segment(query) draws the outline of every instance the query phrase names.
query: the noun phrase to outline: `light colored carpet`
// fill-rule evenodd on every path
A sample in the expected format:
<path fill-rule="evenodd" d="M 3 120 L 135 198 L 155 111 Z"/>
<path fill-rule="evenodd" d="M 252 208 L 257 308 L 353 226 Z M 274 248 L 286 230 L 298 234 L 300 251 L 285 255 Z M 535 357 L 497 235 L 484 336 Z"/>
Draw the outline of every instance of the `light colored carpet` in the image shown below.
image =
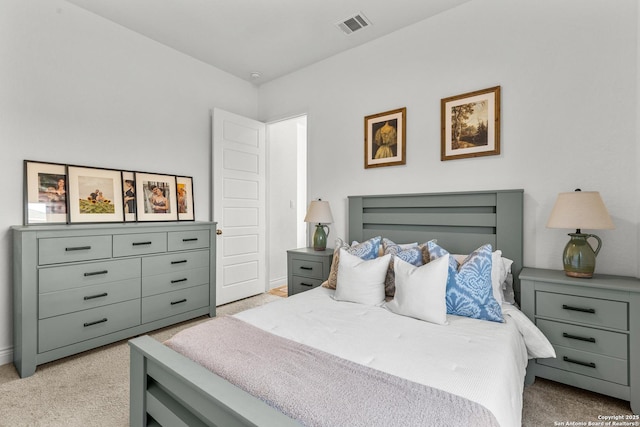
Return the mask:
<path fill-rule="evenodd" d="M 0 426 L 88 426 L 127 426 L 129 402 L 129 350 L 126 340 L 40 366 L 34 375 L 20 380 L 12 364 L 0 366 Z M 596 421 L 598 415 L 631 414 L 629 403 L 548 381 L 538 379 L 534 385 L 525 389 L 524 398 L 523 425 L 527 427 L 554 426 L 556 422 L 577 421 L 583 422 Z M 280 297 L 268 294 L 261 295 L 218 307 L 218 315 L 229 315 L 276 300 Z M 202 317 L 154 332 L 150 335 L 162 342 L 184 328 L 206 321 L 209 317 Z"/>

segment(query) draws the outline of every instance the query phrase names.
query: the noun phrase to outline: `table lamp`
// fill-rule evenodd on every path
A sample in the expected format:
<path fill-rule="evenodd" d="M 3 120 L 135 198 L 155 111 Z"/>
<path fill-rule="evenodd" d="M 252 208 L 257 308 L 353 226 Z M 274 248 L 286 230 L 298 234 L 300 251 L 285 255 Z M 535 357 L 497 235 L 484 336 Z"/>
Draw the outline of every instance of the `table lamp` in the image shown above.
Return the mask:
<path fill-rule="evenodd" d="M 589 191 L 582 191 L 578 189 L 573 192 L 560 193 L 553 208 L 547 224 L 547 228 L 563 228 L 576 229 L 575 233 L 567 234 L 572 237 L 565 247 L 563 254 L 564 269 L 567 276 L 582 278 L 592 278 L 595 269 L 596 257 L 602 246 L 601 238 L 593 234 L 582 233 L 580 229 L 611 229 L 615 227 L 603 202 L 599 192 Z M 590 237 L 594 238 L 598 243 L 595 251 L 588 241 Z"/>
<path fill-rule="evenodd" d="M 326 224 L 332 223 L 333 219 L 329 203 L 326 201 L 318 200 L 311 201 L 306 215 L 303 222 L 316 223 L 316 228 L 313 237 L 313 249 L 317 251 L 322 251 L 326 249 L 327 237 L 329 233 L 329 228 Z"/>

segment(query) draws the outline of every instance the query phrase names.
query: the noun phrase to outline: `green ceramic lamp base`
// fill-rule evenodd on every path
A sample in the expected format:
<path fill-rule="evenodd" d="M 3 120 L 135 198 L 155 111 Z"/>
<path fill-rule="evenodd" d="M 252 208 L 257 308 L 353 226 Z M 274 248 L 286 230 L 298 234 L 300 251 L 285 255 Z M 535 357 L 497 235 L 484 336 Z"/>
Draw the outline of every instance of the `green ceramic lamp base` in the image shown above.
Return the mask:
<path fill-rule="evenodd" d="M 568 233 L 571 238 L 565 247 L 563 254 L 564 271 L 567 276 L 581 278 L 592 278 L 595 269 L 596 257 L 601 247 L 602 243 L 598 236 L 591 234 L 586 234 L 580 233 L 578 229 L 576 233 Z M 588 241 L 589 236 L 597 239 L 598 245 L 595 250 L 591 246 Z"/>
<path fill-rule="evenodd" d="M 315 232 L 313 236 L 313 249 L 317 251 L 325 251 L 327 242 L 327 237 L 329 233 L 329 229 L 327 225 L 317 224 Z M 325 233 L 325 226 L 327 230 Z"/>

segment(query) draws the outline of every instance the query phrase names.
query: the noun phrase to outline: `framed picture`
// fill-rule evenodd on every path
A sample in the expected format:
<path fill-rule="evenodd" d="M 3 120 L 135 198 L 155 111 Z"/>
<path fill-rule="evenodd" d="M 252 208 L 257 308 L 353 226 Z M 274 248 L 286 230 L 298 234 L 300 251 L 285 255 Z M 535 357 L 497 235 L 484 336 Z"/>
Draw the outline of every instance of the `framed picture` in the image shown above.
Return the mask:
<path fill-rule="evenodd" d="M 176 177 L 167 175 L 135 172 L 136 213 L 138 221 L 174 221 L 178 220 L 177 207 Z"/>
<path fill-rule="evenodd" d="M 124 218 L 122 191 L 122 171 L 89 167 L 68 166 L 69 195 L 69 223 L 123 222 Z"/>
<path fill-rule="evenodd" d="M 37 162 L 24 160 L 24 224 L 63 224 L 68 222 L 67 214 L 68 210 L 67 199 L 67 176 L 66 165 L 62 164 Z"/>
<path fill-rule="evenodd" d="M 500 86 L 490 88 L 442 99 L 441 104 L 441 161 L 465 158 L 495 155 L 500 154 Z"/>
<path fill-rule="evenodd" d="M 192 177 L 181 177 L 176 177 L 177 193 L 178 219 L 181 221 L 192 221 L 195 219 L 194 212 L 193 183 Z"/>
<path fill-rule="evenodd" d="M 365 117 L 364 168 L 370 168 L 397 165 L 402 165 L 406 163 L 406 108 L 399 109 L 385 112 Z"/>
<path fill-rule="evenodd" d="M 123 206 L 124 212 L 124 222 L 132 222 L 136 221 L 136 208 L 135 185 L 135 173 L 130 171 L 122 171 Z"/>

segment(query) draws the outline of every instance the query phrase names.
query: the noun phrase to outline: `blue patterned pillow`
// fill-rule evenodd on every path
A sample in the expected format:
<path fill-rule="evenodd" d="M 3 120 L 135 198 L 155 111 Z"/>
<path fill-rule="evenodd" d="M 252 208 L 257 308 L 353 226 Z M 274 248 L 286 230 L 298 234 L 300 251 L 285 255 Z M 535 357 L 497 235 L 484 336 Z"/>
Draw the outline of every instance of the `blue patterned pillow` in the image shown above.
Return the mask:
<path fill-rule="evenodd" d="M 477 249 L 472 253 L 460 264 L 453 256 L 449 256 L 449 273 L 447 281 L 446 301 L 447 305 L 447 313 L 467 317 L 498 322 L 503 322 L 501 307 L 493 296 L 491 272 L 492 268 L 492 248 L 490 244 L 486 244 Z M 428 249 L 431 259 L 436 259 L 449 253 L 435 243 L 428 241 Z"/>
<path fill-rule="evenodd" d="M 395 243 L 389 239 L 383 238 L 384 255 L 391 254 L 391 259 L 385 282 L 385 295 L 392 298 L 395 294 L 395 283 L 394 256 L 414 266 L 418 267 L 423 265 L 423 250 L 417 243 L 400 245 Z"/>

